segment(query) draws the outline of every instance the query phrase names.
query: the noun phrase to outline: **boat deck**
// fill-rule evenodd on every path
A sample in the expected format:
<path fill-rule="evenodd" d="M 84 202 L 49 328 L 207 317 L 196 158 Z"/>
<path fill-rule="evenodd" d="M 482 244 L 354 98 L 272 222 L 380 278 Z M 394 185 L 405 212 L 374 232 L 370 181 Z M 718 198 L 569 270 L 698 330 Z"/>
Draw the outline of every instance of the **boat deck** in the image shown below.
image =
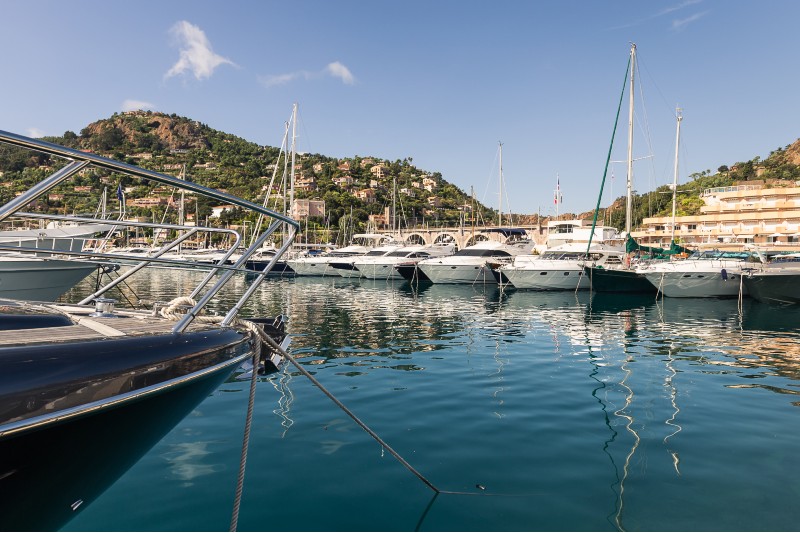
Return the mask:
<path fill-rule="evenodd" d="M 150 311 L 115 310 L 113 317 L 90 316 L 94 311 L 93 306 L 61 305 L 57 304 L 31 303 L 26 309 L 42 312 L 58 313 L 70 319 L 75 324 L 21 329 L 0 330 L 0 347 L 25 345 L 46 344 L 55 342 L 96 340 L 114 337 L 166 334 L 170 333 L 177 322 L 157 315 Z M 218 324 L 206 323 L 194 320 L 185 331 L 197 331 L 216 328 Z"/>

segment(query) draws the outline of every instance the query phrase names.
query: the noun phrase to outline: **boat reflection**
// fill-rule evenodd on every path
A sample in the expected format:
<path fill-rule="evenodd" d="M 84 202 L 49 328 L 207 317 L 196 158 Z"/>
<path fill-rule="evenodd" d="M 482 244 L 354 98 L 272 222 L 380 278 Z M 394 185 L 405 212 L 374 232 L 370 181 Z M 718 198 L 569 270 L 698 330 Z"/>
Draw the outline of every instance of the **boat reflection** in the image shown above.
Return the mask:
<path fill-rule="evenodd" d="M 452 363 L 483 371 L 474 383 L 483 386 L 477 405 L 507 424 L 521 413 L 514 410 L 520 390 L 530 386 L 521 380 L 521 367 L 537 363 L 549 371 L 566 373 L 580 390 L 579 406 L 591 413 L 591 448 L 603 454 L 599 462 L 605 494 L 600 511 L 614 530 L 640 529 L 642 503 L 633 499 L 634 489 L 657 478 L 666 485 L 701 475 L 690 454 L 704 414 L 696 402 L 698 375 L 722 375 L 723 379 L 702 381 L 722 390 L 759 388 L 797 401 L 800 364 L 800 307 L 783 308 L 750 301 L 658 298 L 649 295 L 570 292 L 505 291 L 495 286 L 388 283 L 384 281 L 302 277 L 294 279 L 276 279 L 262 285 L 247 305 L 250 314 L 286 314 L 294 354 L 302 364 L 330 368 L 347 379 L 372 372 L 436 372 L 429 363 L 433 359 L 463 358 Z M 292 428 L 294 369 L 288 366 L 280 373 L 265 379 L 282 394 L 274 410 L 284 434 Z M 570 423 L 552 417 L 556 433 Z M 326 450 L 333 450 L 339 441 L 325 441 Z M 526 399 L 540 397 L 526 389 Z"/>

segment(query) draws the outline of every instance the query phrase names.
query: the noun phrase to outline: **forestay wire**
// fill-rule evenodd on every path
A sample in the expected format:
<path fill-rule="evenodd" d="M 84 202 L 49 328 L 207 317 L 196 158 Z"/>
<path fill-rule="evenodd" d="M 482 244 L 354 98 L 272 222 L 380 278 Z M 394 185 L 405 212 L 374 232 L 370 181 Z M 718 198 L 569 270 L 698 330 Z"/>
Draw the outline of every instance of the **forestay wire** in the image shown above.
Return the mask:
<path fill-rule="evenodd" d="M 626 85 L 631 66 L 631 58 L 629 57 L 623 82 L 623 87 L 619 98 L 619 102 L 613 129 L 612 136 L 608 152 L 603 176 L 594 214 L 593 220 L 586 253 L 588 259 L 589 253 L 596 226 L 602 198 L 604 186 L 606 180 L 615 137 Z"/>

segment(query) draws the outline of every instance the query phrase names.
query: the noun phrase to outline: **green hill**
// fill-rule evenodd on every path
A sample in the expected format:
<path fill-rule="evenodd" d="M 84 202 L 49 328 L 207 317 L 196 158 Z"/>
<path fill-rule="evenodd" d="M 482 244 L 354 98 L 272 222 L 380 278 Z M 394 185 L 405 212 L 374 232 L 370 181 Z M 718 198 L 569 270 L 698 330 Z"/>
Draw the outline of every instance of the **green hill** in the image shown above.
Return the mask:
<path fill-rule="evenodd" d="M 220 189 L 257 203 L 263 203 L 276 164 L 280 181 L 284 165 L 284 156 L 278 162 L 279 148 L 256 144 L 185 117 L 146 111 L 119 113 L 88 125 L 78 134 L 67 132 L 62 137 L 49 137 L 44 140 L 87 151 L 172 175 L 180 175 L 185 166 L 186 179 L 205 186 Z M 471 220 L 470 210 L 474 204 L 477 220 L 496 220 L 496 211 L 474 202 L 465 192 L 445 180 L 439 172 L 422 170 L 414 166 L 411 159 L 388 161 L 375 157 L 332 158 L 319 154 L 297 154 L 295 199 L 325 200 L 326 215 L 308 219 L 309 229 L 346 227 L 355 231 L 366 230 L 370 216 L 379 216 L 374 227 L 391 226 L 391 222 L 380 218 L 392 204 L 392 189 L 396 187 L 396 211 L 400 225 L 456 225 L 463 220 Z M 136 179 L 98 170 L 79 176 L 62 187 L 38 208 L 42 210 L 72 213 L 94 212 L 99 194 L 105 188 L 110 188 L 110 198 L 119 183 L 126 189 L 126 199 L 135 203 L 138 199 L 169 195 L 171 191 L 163 191 Z M 65 163 L 10 147 L 0 147 L 0 170 L 3 181 L 10 185 L 0 192 L 7 200 Z M 160 219 L 168 209 L 166 205 L 140 207 L 128 205 L 128 215 Z M 186 210 L 203 220 L 211 214 L 212 206 L 200 199 L 187 202 Z M 241 212 L 225 213 L 222 223 L 242 224 L 246 220 Z M 272 189 L 274 197 L 281 191 Z"/>
<path fill-rule="evenodd" d="M 109 157 L 168 174 L 178 175 L 186 168 L 186 179 L 205 186 L 223 190 L 261 204 L 268 193 L 279 196 L 280 190 L 267 190 L 276 166 L 279 178 L 286 163 L 276 147 L 258 145 L 186 117 L 146 111 L 116 113 L 86 126 L 78 135 L 72 132 L 45 140 Z M 392 189 L 396 190 L 397 217 L 401 226 L 428 225 L 456 225 L 474 218 L 478 224 L 497 220 L 496 211 L 472 200 L 466 193 L 443 178 L 440 172 L 416 168 L 411 158 L 389 161 L 373 156 L 356 156 L 339 159 L 317 154 L 297 154 L 295 199 L 325 200 L 325 216 L 309 217 L 307 226 L 313 230 L 347 228 L 351 231 L 365 231 L 371 216 L 376 227 L 391 227 L 391 221 L 381 217 L 392 204 Z M 703 189 L 762 179 L 771 186 L 789 186 L 800 178 L 800 145 L 799 141 L 774 151 L 764 160 L 759 157 L 691 175 L 692 181 L 679 187 L 678 215 L 697 214 L 703 203 L 699 196 Z M 126 198 L 136 204 L 136 200 L 168 197 L 172 191 L 161 190 L 136 179 L 96 170 L 78 176 L 55 191 L 35 208 L 45 211 L 69 213 L 95 212 L 100 193 L 105 188 L 114 191 L 120 183 L 126 188 Z M 65 163 L 45 156 L 0 144 L 0 170 L 4 187 L 0 187 L 0 201 L 5 202 Z M 633 221 L 636 226 L 646 217 L 671 214 L 671 189 L 666 185 L 653 191 L 635 195 Z M 170 210 L 169 202 L 158 205 L 128 205 L 128 215 L 160 219 Z M 624 196 L 603 209 L 604 221 L 621 229 L 624 225 Z M 202 199 L 190 199 L 186 210 L 204 221 L 211 213 L 212 205 Z M 241 224 L 247 221 L 241 212 L 224 213 L 221 224 Z M 538 223 L 536 215 L 517 215 L 514 224 Z M 574 215 L 581 218 L 592 217 L 592 211 Z"/>

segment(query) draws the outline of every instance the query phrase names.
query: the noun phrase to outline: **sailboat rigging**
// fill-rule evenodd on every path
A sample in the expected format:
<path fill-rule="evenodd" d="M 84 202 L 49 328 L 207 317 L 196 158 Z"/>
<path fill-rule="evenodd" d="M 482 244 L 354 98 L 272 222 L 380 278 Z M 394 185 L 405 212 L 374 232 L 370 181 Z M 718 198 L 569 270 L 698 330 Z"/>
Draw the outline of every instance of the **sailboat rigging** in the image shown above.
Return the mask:
<path fill-rule="evenodd" d="M 599 292 L 650 293 L 654 294 L 658 289 L 641 273 L 637 271 L 636 266 L 631 264 L 629 255 L 625 262 L 617 268 L 610 268 L 587 264 L 584 268 L 589 277 L 592 290 Z M 629 254 L 641 251 L 657 254 L 668 254 L 679 253 L 683 249 L 674 245 L 674 217 L 673 220 L 673 240 L 669 250 L 665 250 L 642 246 L 637 243 L 631 235 L 632 227 L 632 211 L 633 190 L 632 186 L 633 166 L 633 149 L 634 91 L 634 76 L 636 61 L 636 45 L 632 43 L 630 52 L 629 69 L 630 75 L 628 133 L 626 196 L 626 215 L 625 230 L 626 238 L 625 251 Z M 677 133 L 673 195 L 677 189 L 678 151 L 682 116 L 679 108 L 677 114 Z M 675 207 L 675 201 L 673 197 L 673 218 Z M 600 193 L 602 197 L 602 186 Z M 595 220 L 597 216 L 596 209 Z"/>

